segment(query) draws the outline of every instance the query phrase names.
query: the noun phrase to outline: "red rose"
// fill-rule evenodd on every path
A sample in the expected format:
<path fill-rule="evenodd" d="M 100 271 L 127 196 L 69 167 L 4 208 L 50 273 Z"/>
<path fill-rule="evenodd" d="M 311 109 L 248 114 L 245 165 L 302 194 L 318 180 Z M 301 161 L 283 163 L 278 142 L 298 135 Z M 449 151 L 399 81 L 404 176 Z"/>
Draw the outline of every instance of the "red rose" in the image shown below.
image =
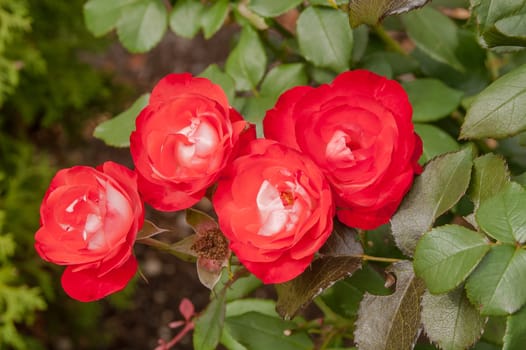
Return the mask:
<path fill-rule="evenodd" d="M 290 280 L 303 272 L 313 259 L 314 254 L 324 243 L 332 231 L 334 210 L 330 188 L 319 168 L 309 159 L 297 151 L 273 141 L 259 139 L 249 143 L 241 156 L 233 161 L 218 182 L 218 186 L 213 198 L 213 204 L 218 217 L 221 230 L 230 241 L 230 246 L 244 266 L 265 283 L 280 283 Z"/>
<path fill-rule="evenodd" d="M 93 301 L 123 289 L 136 272 L 137 262 L 131 252 L 136 236 L 144 221 L 144 208 L 138 193 L 135 173 L 120 165 L 112 162 L 106 162 L 95 169 L 90 167 L 78 166 L 61 170 L 55 175 L 45 195 L 40 209 L 41 225 L 35 236 L 35 248 L 42 258 L 53 263 L 67 266 L 62 276 L 62 285 L 67 294 L 80 301 Z"/>
<path fill-rule="evenodd" d="M 222 89 L 205 78 L 196 78 L 186 74 L 171 74 L 162 79 L 153 89 L 148 106 L 143 109 L 136 121 L 136 129 L 131 135 L 131 152 L 139 177 L 139 189 L 145 201 L 158 210 L 173 211 L 187 208 L 198 202 L 204 195 L 206 190 L 217 178 L 230 159 L 241 134 L 248 125 L 236 111 L 230 107 L 226 96 Z"/>
<path fill-rule="evenodd" d="M 335 198 L 338 218 L 347 225 L 363 229 L 372 229 L 389 221 L 411 185 L 415 173 L 419 173 L 421 169 L 417 162 L 422 152 L 422 143 L 412 127 L 412 109 L 407 96 L 400 84 L 365 70 L 357 70 L 340 74 L 332 83 L 322 85 L 317 88 L 297 87 L 287 91 L 282 95 L 273 109 L 267 112 L 264 121 L 264 132 L 266 137 L 296 148 L 308 155 L 322 170 L 331 184 Z"/>

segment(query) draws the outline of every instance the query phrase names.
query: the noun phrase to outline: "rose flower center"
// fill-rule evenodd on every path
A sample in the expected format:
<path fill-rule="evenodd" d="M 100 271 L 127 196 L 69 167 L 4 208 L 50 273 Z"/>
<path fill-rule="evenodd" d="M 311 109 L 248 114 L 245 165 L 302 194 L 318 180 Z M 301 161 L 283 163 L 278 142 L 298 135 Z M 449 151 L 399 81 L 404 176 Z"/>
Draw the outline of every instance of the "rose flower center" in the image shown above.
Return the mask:
<path fill-rule="evenodd" d="M 261 226 L 258 232 L 259 235 L 266 236 L 272 236 L 283 231 L 291 231 L 295 226 L 304 211 L 309 209 L 305 207 L 305 201 L 299 198 L 303 198 L 306 193 L 302 186 L 295 182 L 289 181 L 276 185 L 271 184 L 268 180 L 264 180 L 259 189 L 256 200 Z"/>

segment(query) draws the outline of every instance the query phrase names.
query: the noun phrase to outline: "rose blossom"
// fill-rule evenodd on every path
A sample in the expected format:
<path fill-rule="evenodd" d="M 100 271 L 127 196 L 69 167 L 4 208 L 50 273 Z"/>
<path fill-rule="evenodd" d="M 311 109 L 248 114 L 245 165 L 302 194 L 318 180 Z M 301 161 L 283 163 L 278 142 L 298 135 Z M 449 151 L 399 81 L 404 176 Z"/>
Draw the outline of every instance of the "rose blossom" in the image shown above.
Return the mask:
<path fill-rule="evenodd" d="M 324 243 L 332 231 L 334 210 L 330 188 L 319 168 L 308 158 L 297 151 L 273 141 L 258 139 L 249 143 L 241 156 L 233 161 L 218 182 L 218 186 L 213 198 L 213 204 L 218 217 L 221 230 L 230 241 L 231 248 L 245 267 L 265 283 L 279 283 L 287 281 L 301 274 L 311 262 L 315 253 Z"/>
<path fill-rule="evenodd" d="M 422 171 L 417 162 L 422 152 L 422 142 L 415 132 L 411 121 L 412 111 L 407 95 L 399 83 L 364 70 L 356 70 L 340 74 L 332 83 L 322 85 L 316 88 L 302 86 L 288 90 L 279 99 L 275 107 L 267 113 L 263 122 L 265 136 L 300 150 L 310 157 L 322 170 L 331 184 L 335 198 L 338 218 L 347 225 L 363 229 L 371 229 L 388 222 L 411 185 L 414 175 Z"/>
<path fill-rule="evenodd" d="M 136 174 L 123 166 L 112 162 L 106 162 L 95 169 L 87 166 L 77 166 L 59 171 L 52 180 L 42 202 L 40 211 L 41 225 L 35 236 L 35 248 L 42 258 L 53 263 L 67 266 L 62 276 L 62 285 L 67 294 L 80 301 L 93 301 L 123 289 L 137 271 L 137 262 L 132 253 L 132 247 L 138 231 L 142 226 L 144 219 L 144 210 L 142 202 L 137 191 Z"/>
<path fill-rule="evenodd" d="M 222 89 L 205 78 L 192 77 L 188 72 L 183 74 L 171 74 L 162 79 L 153 89 L 148 106 L 143 109 L 136 121 L 136 129 L 131 135 L 130 142 L 131 152 L 139 177 L 139 189 L 145 201 L 158 210 L 173 211 L 187 208 L 198 202 L 204 195 L 206 190 L 217 178 L 230 159 L 241 134 L 248 125 L 236 111 L 230 107 L 226 96 Z"/>

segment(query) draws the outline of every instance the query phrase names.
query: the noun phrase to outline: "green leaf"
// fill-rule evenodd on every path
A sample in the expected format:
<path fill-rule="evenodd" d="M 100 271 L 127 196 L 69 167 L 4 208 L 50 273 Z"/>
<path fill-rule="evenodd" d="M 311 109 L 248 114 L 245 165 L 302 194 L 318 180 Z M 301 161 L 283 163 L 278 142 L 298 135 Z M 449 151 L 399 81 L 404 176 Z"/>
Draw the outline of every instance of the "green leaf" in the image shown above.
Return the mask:
<path fill-rule="evenodd" d="M 364 253 L 357 238 L 356 232 L 343 226 L 342 224 L 338 224 L 324 246 L 320 250 L 320 257 L 314 260 L 309 268 L 296 278 L 288 282 L 275 285 L 278 295 L 278 299 L 276 308 L 278 313 L 285 319 L 291 319 L 302 309 L 324 290 L 345 277 L 349 276 L 361 267 L 361 259 L 355 256 Z"/>
<path fill-rule="evenodd" d="M 428 289 L 435 294 L 448 292 L 459 286 L 465 280 L 481 261 L 490 248 L 488 242 L 483 235 L 460 226 L 456 225 L 448 225 L 435 228 L 423 236 L 417 245 L 414 257 L 414 267 L 416 275 L 424 280 Z"/>
<path fill-rule="evenodd" d="M 310 7 L 302 12 L 297 22 L 297 33 L 300 50 L 304 57 L 316 66 L 321 67 L 329 68 L 337 72 L 340 72 L 348 69 L 350 64 L 353 44 L 353 35 L 346 16 L 340 11 L 335 9 L 323 7 Z"/>
<path fill-rule="evenodd" d="M 499 345 L 499 349 L 501 349 L 503 342 L 503 338 L 505 333 L 507 317 L 503 316 L 489 316 L 482 336 L 482 340 L 492 344 Z"/>
<path fill-rule="evenodd" d="M 206 350 L 212 350 L 216 349 L 220 339 L 224 323 L 226 309 L 225 300 L 225 292 L 215 293 L 215 298 L 211 301 L 203 313 L 200 314 L 195 320 L 195 327 L 193 335 L 193 346 L 195 349 Z"/>
<path fill-rule="evenodd" d="M 390 296 L 376 296 L 366 293 L 360 305 L 359 314 L 354 334 L 359 350 L 412 349 L 418 335 L 420 327 L 420 299 L 425 290 L 424 282 L 415 276 L 410 261 L 402 261 L 392 265 L 391 270 L 396 276 L 396 291 Z"/>
<path fill-rule="evenodd" d="M 450 152 L 458 151 L 460 147 L 458 143 L 451 136 L 441 129 L 432 125 L 414 123 L 415 132 L 421 137 L 423 144 L 423 152 L 419 161 L 422 165 L 436 156 Z"/>
<path fill-rule="evenodd" d="M 478 93 L 482 90 L 490 83 L 491 79 L 489 72 L 486 66 L 487 51 L 481 48 L 477 41 L 474 33 L 469 29 L 457 28 L 457 35 L 458 45 L 455 51 L 455 55 L 466 70 L 461 72 L 446 63 L 440 62 L 434 59 L 417 47 L 411 54 L 419 63 L 420 70 L 427 76 L 437 78 L 453 88 L 464 91 L 468 95 L 472 95 Z"/>
<path fill-rule="evenodd" d="M 516 313 L 507 317 L 506 328 L 505 334 L 503 339 L 504 343 L 503 350 L 513 350 L 522 349 L 526 343 L 526 307 L 524 307 Z"/>
<path fill-rule="evenodd" d="M 257 33 L 248 25 L 243 28 L 238 44 L 232 51 L 227 59 L 225 69 L 228 74 L 234 79 L 237 90 L 246 91 L 255 89 L 263 76 L 266 68 L 267 58 L 264 48 Z"/>
<path fill-rule="evenodd" d="M 368 24 L 373 26 L 375 25 L 387 16 L 402 13 L 424 6 L 424 5 L 431 0 L 399 0 L 395 1 L 391 0 L 349 0 L 349 19 L 353 28 L 361 24 Z"/>
<path fill-rule="evenodd" d="M 122 14 L 125 10 L 127 6 L 132 5 L 141 0 L 115 0 L 111 1 L 103 0 L 91 0 L 84 3 L 83 13 L 87 29 L 94 35 L 98 37 L 108 33 L 116 26 Z"/>
<path fill-rule="evenodd" d="M 202 13 L 201 20 L 201 25 L 203 29 L 203 32 L 205 39 L 211 38 L 222 26 L 229 13 L 230 7 L 229 0 L 217 0 L 214 5 L 207 9 Z"/>
<path fill-rule="evenodd" d="M 469 192 L 469 198 L 473 201 L 476 210 L 477 210 L 481 202 L 497 194 L 510 180 L 510 175 L 505 160 L 500 156 L 490 153 L 474 159 L 474 170 Z"/>
<path fill-rule="evenodd" d="M 282 64 L 275 67 L 267 74 L 261 85 L 260 94 L 266 97 L 270 97 L 275 100 L 285 91 L 293 87 L 308 84 L 308 79 L 306 73 L 304 64 L 298 63 L 294 63 L 290 64 Z"/>
<path fill-rule="evenodd" d="M 433 295 L 426 291 L 422 299 L 422 321 L 426 334 L 431 341 L 439 345 L 442 350 L 461 350 L 469 348 L 480 338 L 485 324 L 485 318 L 481 316 L 477 309 L 473 306 L 465 296 L 463 288 L 459 288 L 449 293 L 442 295 Z"/>
<path fill-rule="evenodd" d="M 475 215 L 477 222 L 482 229 L 492 237 L 501 242 L 513 244 L 517 242 L 521 244 L 526 241 L 526 191 L 519 185 L 513 184 L 505 187 L 504 190 L 492 197 L 482 202 Z"/>
<path fill-rule="evenodd" d="M 304 331 L 296 330 L 297 326 L 292 321 L 286 321 L 267 315 L 255 312 L 249 312 L 233 317 L 229 317 L 226 322 L 229 332 L 240 344 L 251 350 L 267 350 L 272 349 L 289 350 L 296 350 L 303 349 L 308 350 L 313 348 L 313 343 Z M 292 330 L 290 335 L 285 334 Z"/>
<path fill-rule="evenodd" d="M 435 121 L 450 115 L 459 106 L 464 93 L 460 91 L 450 88 L 439 80 L 427 78 L 425 79 L 418 79 L 408 82 L 401 83 L 408 95 L 413 109 L 413 122 L 426 122 Z"/>
<path fill-rule="evenodd" d="M 279 318 L 279 316 L 276 312 L 275 307 L 275 303 L 273 300 L 266 299 L 248 298 L 244 299 L 234 300 L 228 303 L 226 307 L 226 318 L 238 316 L 250 312 L 257 312 L 275 318 Z"/>
<path fill-rule="evenodd" d="M 466 285 L 467 294 L 472 304 L 478 306 L 482 315 L 491 315 L 495 316 L 511 314 L 520 309 L 526 302 L 526 289 L 522 287 L 526 284 L 526 251 L 511 245 L 498 245 L 493 247 L 477 268 L 468 279 Z"/>
<path fill-rule="evenodd" d="M 131 133 L 135 128 L 135 120 L 143 108 L 147 106 L 149 100 L 150 94 L 143 94 L 125 111 L 113 118 L 98 125 L 94 131 L 93 136 L 103 141 L 108 145 L 116 147 L 129 147 L 131 141 L 129 141 Z"/>
<path fill-rule="evenodd" d="M 471 4 L 472 16 L 475 20 L 478 26 L 479 40 L 483 46 L 491 48 L 521 46 L 526 46 L 526 26 L 524 26 L 524 18 L 526 11 L 523 0 L 471 0 Z"/>
<path fill-rule="evenodd" d="M 355 287 L 345 280 L 336 282 L 336 284 L 325 290 L 320 296 L 325 304 L 334 312 L 348 319 L 352 319 L 357 316 L 360 302 L 363 296 L 364 292 Z"/>
<path fill-rule="evenodd" d="M 201 15 L 204 9 L 203 5 L 199 1 L 189 0 L 178 0 L 170 13 L 169 23 L 172 30 L 179 35 L 186 38 L 193 38 L 198 32 L 201 26 Z"/>
<path fill-rule="evenodd" d="M 233 79 L 229 75 L 225 73 L 215 64 L 210 64 L 204 71 L 199 74 L 199 76 L 206 78 L 212 81 L 212 82 L 221 86 L 227 96 L 227 97 L 231 104 L 235 97 L 235 84 Z"/>
<path fill-rule="evenodd" d="M 523 110 L 526 110 L 526 64 L 523 65 L 506 74 L 494 82 L 478 95 L 468 111 L 461 129 L 461 138 L 468 139 L 478 139 L 487 137 L 498 138 L 508 137 L 526 130 L 526 115 Z"/>
<path fill-rule="evenodd" d="M 241 110 L 243 117 L 244 115 L 245 120 L 256 125 L 256 129 L 258 137 L 263 137 L 263 129 L 262 122 L 267 110 L 271 109 L 275 105 L 276 99 L 275 97 L 269 97 L 261 95 L 259 96 L 255 96 L 244 98 L 245 102 Z"/>
<path fill-rule="evenodd" d="M 264 17 L 274 17 L 278 16 L 299 5 L 303 0 L 290 0 L 286 1 L 280 0 L 251 0 L 249 4 L 249 8 L 253 11 L 260 15 Z"/>
<path fill-rule="evenodd" d="M 125 48 L 134 53 L 140 53 L 148 51 L 159 43 L 166 30 L 168 19 L 166 8 L 162 0 L 140 0 L 126 8 L 126 13 L 117 21 L 117 32 L 119 39 Z"/>
<path fill-rule="evenodd" d="M 397 212 L 392 218 L 391 225 L 396 244 L 404 254 L 411 256 L 415 250 L 416 244 L 420 237 L 432 227 L 435 219 L 456 204 L 465 193 L 469 184 L 472 164 L 472 150 L 469 146 L 457 152 L 446 154 L 433 159 L 426 166 L 422 174 L 415 180 L 411 189 L 404 199 Z"/>
<path fill-rule="evenodd" d="M 408 34 L 418 48 L 435 60 L 449 65 L 459 71 L 464 73 L 465 69 L 455 54 L 458 45 L 457 28 L 456 24 L 450 19 L 436 10 L 426 6 L 425 8 L 403 15 L 402 18 Z"/>

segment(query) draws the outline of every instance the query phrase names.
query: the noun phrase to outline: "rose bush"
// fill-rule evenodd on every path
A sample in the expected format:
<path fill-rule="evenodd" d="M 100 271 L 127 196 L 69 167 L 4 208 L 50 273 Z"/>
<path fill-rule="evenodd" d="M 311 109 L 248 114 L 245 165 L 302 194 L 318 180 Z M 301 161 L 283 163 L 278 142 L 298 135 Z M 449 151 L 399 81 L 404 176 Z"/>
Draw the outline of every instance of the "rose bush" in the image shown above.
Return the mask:
<path fill-rule="evenodd" d="M 144 208 L 137 190 L 137 175 L 123 166 L 112 162 L 106 162 L 95 169 L 87 166 L 77 166 L 59 171 L 52 180 L 41 205 L 41 226 L 35 236 L 35 248 L 42 258 L 53 263 L 67 266 L 62 276 L 62 285 L 67 294 L 80 301 L 91 301 L 99 299 L 124 288 L 137 271 L 137 263 L 132 251 L 136 235 L 142 226 L 144 219 Z"/>
<path fill-rule="evenodd" d="M 279 283 L 287 281 L 301 274 L 311 262 L 314 255 L 330 235 L 333 225 L 334 207 L 330 188 L 319 168 L 309 159 L 297 151 L 273 141 L 258 139 L 248 144 L 242 155 L 235 159 L 218 182 L 218 186 L 213 198 L 213 204 L 218 217 L 221 230 L 230 241 L 230 246 L 244 266 L 265 283 Z"/>
<path fill-rule="evenodd" d="M 187 208 L 198 202 L 204 195 L 206 190 L 217 178 L 232 156 L 237 142 L 248 124 L 242 118 L 240 114 L 230 107 L 226 96 L 221 87 L 212 83 L 207 79 L 192 77 L 188 72 L 183 74 L 171 74 L 162 79 L 153 89 L 148 106 L 143 109 L 136 121 L 136 130 L 131 134 L 130 143 L 131 152 L 139 177 L 139 189 L 145 201 L 158 210 L 173 211 Z"/>
<path fill-rule="evenodd" d="M 363 229 L 373 229 L 389 220 L 411 185 L 414 175 L 422 171 L 417 162 L 422 152 L 422 142 L 414 131 L 411 119 L 412 111 L 407 95 L 399 83 L 365 70 L 356 70 L 342 73 L 329 84 L 324 84 L 316 88 L 304 86 L 292 88 L 281 96 L 273 109 L 267 112 L 263 122 L 265 136 L 300 150 L 312 158 L 328 178 L 334 192 L 338 218 L 347 225 Z"/>

